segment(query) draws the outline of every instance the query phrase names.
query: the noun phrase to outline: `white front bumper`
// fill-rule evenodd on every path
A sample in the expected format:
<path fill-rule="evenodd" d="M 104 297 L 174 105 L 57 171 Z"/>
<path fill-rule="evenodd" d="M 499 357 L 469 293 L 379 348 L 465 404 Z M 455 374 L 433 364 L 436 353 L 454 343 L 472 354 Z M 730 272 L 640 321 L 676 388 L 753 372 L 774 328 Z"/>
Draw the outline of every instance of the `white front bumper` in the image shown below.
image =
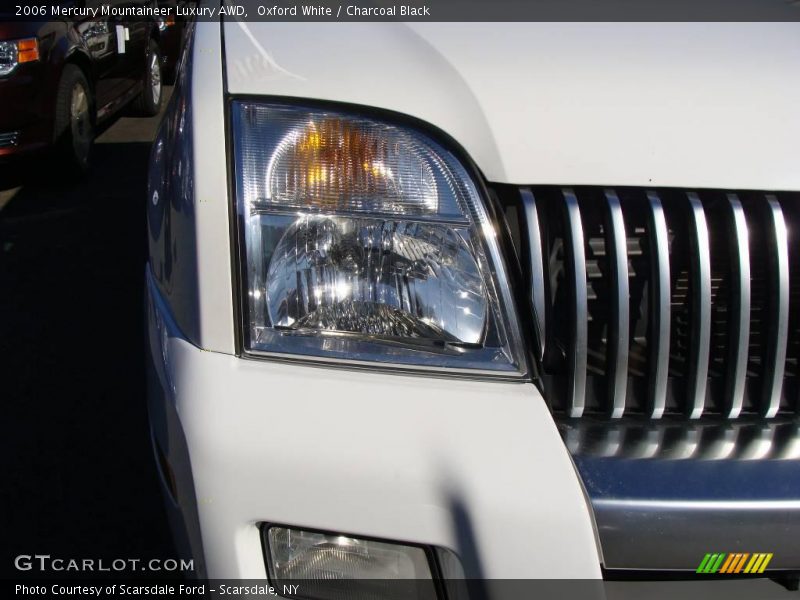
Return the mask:
<path fill-rule="evenodd" d="M 468 576 L 491 578 L 601 578 L 600 563 L 591 517 L 577 476 L 543 398 L 532 384 L 484 382 L 385 374 L 245 359 L 199 349 L 181 337 L 148 272 L 148 319 L 151 380 L 149 404 L 154 437 L 176 474 L 179 515 L 193 552 L 211 578 L 265 578 L 266 571 L 257 524 L 267 522 L 450 548 L 460 556 Z"/>

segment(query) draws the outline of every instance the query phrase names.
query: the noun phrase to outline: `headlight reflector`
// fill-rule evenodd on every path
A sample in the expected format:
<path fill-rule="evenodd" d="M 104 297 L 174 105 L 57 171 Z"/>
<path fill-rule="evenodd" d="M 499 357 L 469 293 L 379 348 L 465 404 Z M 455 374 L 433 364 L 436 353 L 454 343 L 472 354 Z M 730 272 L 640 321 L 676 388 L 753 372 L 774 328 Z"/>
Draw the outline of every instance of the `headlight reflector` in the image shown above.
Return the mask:
<path fill-rule="evenodd" d="M 479 344 L 483 336 L 487 305 L 478 265 L 463 237 L 468 232 L 433 223 L 415 223 L 402 221 L 321 216 L 304 216 L 296 220 L 286 231 L 278 243 L 268 270 L 266 286 L 267 310 L 274 327 L 349 332 L 396 338 L 417 338 L 457 343 Z"/>
<path fill-rule="evenodd" d="M 236 184 L 247 292 L 245 339 L 247 351 L 390 363 L 424 368 L 481 370 L 487 373 L 521 374 L 524 370 L 515 314 L 493 230 L 475 185 L 457 158 L 419 130 L 347 113 L 240 101 L 232 104 Z"/>

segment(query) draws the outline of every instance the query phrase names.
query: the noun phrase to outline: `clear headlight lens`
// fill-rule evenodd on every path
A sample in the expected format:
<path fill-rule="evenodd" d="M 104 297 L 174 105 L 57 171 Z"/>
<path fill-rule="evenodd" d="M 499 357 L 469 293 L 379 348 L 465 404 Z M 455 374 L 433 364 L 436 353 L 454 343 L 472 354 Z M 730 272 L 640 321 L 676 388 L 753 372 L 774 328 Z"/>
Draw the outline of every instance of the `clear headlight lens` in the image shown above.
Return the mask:
<path fill-rule="evenodd" d="M 486 299 L 478 266 L 467 244 L 457 230 L 443 225 L 386 220 L 316 216 L 299 217 L 285 232 L 278 243 L 268 270 L 266 284 L 267 311 L 274 327 L 356 332 L 385 337 L 416 338 L 477 344 L 482 340 L 486 319 Z"/>
<path fill-rule="evenodd" d="M 419 547 L 368 540 L 335 534 L 328 534 L 281 527 L 270 527 L 267 532 L 269 553 L 268 560 L 271 575 L 277 580 L 318 580 L 432 579 L 432 575 L 425 551 Z"/>
<path fill-rule="evenodd" d="M 457 206 L 440 206 L 436 177 L 437 164 L 427 159 L 424 147 L 404 131 L 378 127 L 374 123 L 331 116 L 320 116 L 290 131 L 279 143 L 268 165 L 265 180 L 264 198 L 277 205 L 304 208 L 309 205 L 321 209 L 392 213 L 408 215 L 442 214 L 457 217 L 462 216 Z"/>
<path fill-rule="evenodd" d="M 39 50 L 38 41 L 33 38 L 14 41 L 0 41 L 0 76 L 4 76 L 9 74 L 21 63 L 31 62 L 39 60 Z"/>
<path fill-rule="evenodd" d="M 18 61 L 18 51 L 16 42 L 0 41 L 0 76 L 7 75 L 16 68 Z"/>
<path fill-rule="evenodd" d="M 238 208 L 241 219 L 247 293 L 245 345 L 248 351 L 391 363 L 429 368 L 465 369 L 519 373 L 523 371 L 517 325 L 493 230 L 476 188 L 457 159 L 422 132 L 380 121 L 343 113 L 237 101 L 232 108 Z"/>

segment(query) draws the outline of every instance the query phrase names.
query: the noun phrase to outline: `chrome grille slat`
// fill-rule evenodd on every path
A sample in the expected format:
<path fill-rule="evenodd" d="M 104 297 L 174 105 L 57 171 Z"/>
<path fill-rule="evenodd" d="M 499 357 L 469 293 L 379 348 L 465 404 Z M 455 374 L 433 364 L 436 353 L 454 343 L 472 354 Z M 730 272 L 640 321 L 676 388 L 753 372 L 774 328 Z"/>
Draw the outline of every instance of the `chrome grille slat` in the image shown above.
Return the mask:
<path fill-rule="evenodd" d="M 562 192 L 567 223 L 567 241 L 571 282 L 572 317 L 574 330 L 567 353 L 568 367 L 568 387 L 567 394 L 569 405 L 569 415 L 574 418 L 582 416 L 585 408 L 588 349 L 588 311 L 587 307 L 588 297 L 583 228 L 578 201 L 573 191 L 565 188 Z"/>
<path fill-rule="evenodd" d="M 747 368 L 750 328 L 750 308 L 751 302 L 749 236 L 745 215 L 741 202 L 736 194 L 728 194 L 726 199 L 731 215 L 732 228 L 730 245 L 734 256 L 731 279 L 734 290 L 730 307 L 731 313 L 728 320 L 729 328 L 729 352 L 724 413 L 729 419 L 735 419 L 740 415 L 743 406 Z"/>
<path fill-rule="evenodd" d="M 690 364 L 687 389 L 687 413 L 690 418 L 695 419 L 701 417 L 705 404 L 706 391 L 709 363 L 711 324 L 711 273 L 708 228 L 702 203 L 696 193 L 691 192 L 687 194 L 690 205 L 690 217 L 693 227 L 692 235 L 693 249 L 692 255 L 694 276 L 691 333 L 692 340 Z"/>
<path fill-rule="evenodd" d="M 629 282 L 626 229 L 619 199 L 614 190 L 606 190 L 605 194 L 608 212 L 606 223 L 606 248 L 610 266 L 611 286 L 615 293 L 612 296 L 612 308 L 610 317 L 608 339 L 608 369 L 610 418 L 620 418 L 624 415 L 628 380 L 629 334 Z"/>
<path fill-rule="evenodd" d="M 775 195 L 767 195 L 767 225 L 770 238 L 770 309 L 767 342 L 764 358 L 764 382 L 760 409 L 763 416 L 769 418 L 776 415 L 779 408 L 783 383 L 788 337 L 789 305 L 788 238 L 783 212 Z"/>
<path fill-rule="evenodd" d="M 535 198 L 530 189 L 523 187 L 520 191 L 528 229 L 528 243 L 531 274 L 530 291 L 530 298 L 534 312 L 535 336 L 537 343 L 537 356 L 541 361 L 544 355 L 545 341 L 546 337 L 545 302 L 544 260 L 541 227 Z"/>
<path fill-rule="evenodd" d="M 650 191 L 647 195 L 649 206 L 649 235 L 651 259 L 651 296 L 649 318 L 649 329 L 651 338 L 655 335 L 656 340 L 650 340 L 650 371 L 648 395 L 648 413 L 651 418 L 658 419 L 663 416 L 666 406 L 667 381 L 669 362 L 670 328 L 670 270 L 668 232 L 664 213 L 660 197 L 656 192 Z"/>
<path fill-rule="evenodd" d="M 656 421 L 665 417 L 706 421 L 777 417 L 800 412 L 800 237 L 800 193 L 709 190 L 533 186 L 508 188 L 515 193 L 523 246 L 527 235 L 529 268 L 530 326 L 537 334 L 535 353 L 541 360 L 541 380 L 553 411 L 559 415 L 627 421 L 630 416 Z"/>

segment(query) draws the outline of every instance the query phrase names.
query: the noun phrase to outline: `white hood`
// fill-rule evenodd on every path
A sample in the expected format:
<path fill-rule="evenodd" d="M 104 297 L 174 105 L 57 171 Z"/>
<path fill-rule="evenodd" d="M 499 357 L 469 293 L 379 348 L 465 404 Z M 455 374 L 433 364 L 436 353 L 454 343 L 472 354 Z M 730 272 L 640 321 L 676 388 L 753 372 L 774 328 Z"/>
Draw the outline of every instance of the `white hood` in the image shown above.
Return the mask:
<path fill-rule="evenodd" d="M 490 181 L 520 184 L 570 184 L 664 186 L 800 190 L 800 24 L 740 23 L 627 24 L 480 23 L 230 23 L 224 27 L 229 92 L 320 99 L 372 106 L 408 114 L 444 130 L 463 146 Z"/>

